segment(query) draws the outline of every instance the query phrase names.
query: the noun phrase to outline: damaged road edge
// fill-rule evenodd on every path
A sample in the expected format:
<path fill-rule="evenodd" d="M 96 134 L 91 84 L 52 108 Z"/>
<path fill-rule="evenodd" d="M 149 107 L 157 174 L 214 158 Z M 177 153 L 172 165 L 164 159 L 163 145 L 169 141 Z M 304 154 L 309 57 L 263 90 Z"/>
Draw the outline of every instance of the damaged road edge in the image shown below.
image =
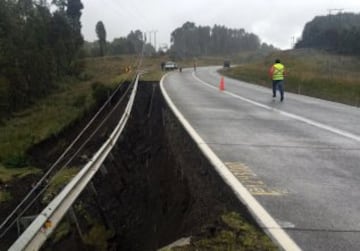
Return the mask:
<path fill-rule="evenodd" d="M 164 87 L 164 80 L 168 74 L 165 74 L 160 81 L 160 86 L 161 92 L 165 99 L 167 104 L 183 126 L 197 145 L 200 150 L 210 162 L 214 168 L 224 181 L 231 189 L 235 195 L 248 209 L 251 214 L 259 225 L 272 240 L 283 250 L 287 250 L 292 251 L 301 250 L 295 242 L 291 238 L 277 223 L 272 217 L 239 181 L 232 174 L 221 160 L 210 148 L 203 140 L 172 102 Z"/>

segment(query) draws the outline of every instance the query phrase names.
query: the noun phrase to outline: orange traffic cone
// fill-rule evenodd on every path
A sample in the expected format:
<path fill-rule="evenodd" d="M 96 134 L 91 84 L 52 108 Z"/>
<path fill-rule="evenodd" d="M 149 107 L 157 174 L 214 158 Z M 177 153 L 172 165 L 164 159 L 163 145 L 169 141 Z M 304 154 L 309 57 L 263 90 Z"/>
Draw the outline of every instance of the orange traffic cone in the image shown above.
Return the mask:
<path fill-rule="evenodd" d="M 222 76 L 220 81 L 219 90 L 221 91 L 225 90 L 225 87 L 224 84 L 225 86 L 224 81 L 224 77 Z"/>

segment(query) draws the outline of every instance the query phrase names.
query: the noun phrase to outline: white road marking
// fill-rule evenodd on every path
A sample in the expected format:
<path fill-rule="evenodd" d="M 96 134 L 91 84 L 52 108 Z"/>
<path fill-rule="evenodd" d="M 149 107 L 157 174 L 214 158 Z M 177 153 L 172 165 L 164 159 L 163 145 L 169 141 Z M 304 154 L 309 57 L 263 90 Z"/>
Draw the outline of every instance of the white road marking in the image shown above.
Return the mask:
<path fill-rule="evenodd" d="M 182 124 L 193 140 L 197 144 L 199 148 L 207 158 L 224 181 L 231 188 L 235 195 L 249 210 L 249 211 L 257 222 L 274 242 L 278 244 L 283 250 L 294 251 L 300 251 L 301 249 L 261 205 L 231 172 L 222 161 L 211 149 L 204 141 L 173 103 L 166 91 L 163 85 L 164 80 L 168 74 L 165 74 L 160 81 L 160 85 L 161 91 L 168 105 Z"/>
<path fill-rule="evenodd" d="M 304 117 L 287 112 L 269 106 L 252 100 L 233 93 L 231 92 L 226 91 L 222 91 L 223 93 L 241 100 L 259 107 L 269 110 L 277 112 L 280 114 L 285 116 L 305 123 L 316 127 L 333 133 L 344 137 L 349 138 L 358 142 L 360 142 L 360 136 L 340 129 L 309 119 Z M 193 73 L 192 72 L 192 76 L 198 81 L 208 87 L 213 89 L 218 90 L 218 88 L 204 81 L 199 78 Z"/>

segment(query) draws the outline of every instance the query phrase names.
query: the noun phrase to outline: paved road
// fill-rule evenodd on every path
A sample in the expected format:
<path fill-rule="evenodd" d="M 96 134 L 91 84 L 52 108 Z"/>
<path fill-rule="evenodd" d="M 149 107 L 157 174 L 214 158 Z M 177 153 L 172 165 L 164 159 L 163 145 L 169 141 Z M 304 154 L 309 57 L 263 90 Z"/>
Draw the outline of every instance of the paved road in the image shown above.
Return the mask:
<path fill-rule="evenodd" d="M 189 69 L 168 74 L 164 80 L 164 87 L 176 106 L 197 132 L 233 173 L 297 244 L 304 250 L 360 250 L 360 109 L 353 107 L 294 94 L 285 93 L 285 101 L 273 100 L 269 89 L 230 79 L 225 77 L 225 91 L 221 92 L 218 88 L 220 79 L 215 66 L 205 68 L 198 68 L 196 73 Z"/>

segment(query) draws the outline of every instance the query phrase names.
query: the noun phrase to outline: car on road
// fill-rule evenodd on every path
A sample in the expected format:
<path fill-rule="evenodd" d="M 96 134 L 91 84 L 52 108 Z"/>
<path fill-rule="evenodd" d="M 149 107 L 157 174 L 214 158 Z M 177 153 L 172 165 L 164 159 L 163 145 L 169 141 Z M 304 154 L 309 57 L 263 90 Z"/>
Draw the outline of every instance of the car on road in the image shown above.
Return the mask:
<path fill-rule="evenodd" d="M 223 67 L 226 68 L 230 68 L 230 61 L 229 60 L 225 60 L 223 64 Z"/>
<path fill-rule="evenodd" d="M 176 63 L 172 61 L 169 61 L 165 63 L 164 68 L 166 70 L 174 70 L 178 68 Z"/>

